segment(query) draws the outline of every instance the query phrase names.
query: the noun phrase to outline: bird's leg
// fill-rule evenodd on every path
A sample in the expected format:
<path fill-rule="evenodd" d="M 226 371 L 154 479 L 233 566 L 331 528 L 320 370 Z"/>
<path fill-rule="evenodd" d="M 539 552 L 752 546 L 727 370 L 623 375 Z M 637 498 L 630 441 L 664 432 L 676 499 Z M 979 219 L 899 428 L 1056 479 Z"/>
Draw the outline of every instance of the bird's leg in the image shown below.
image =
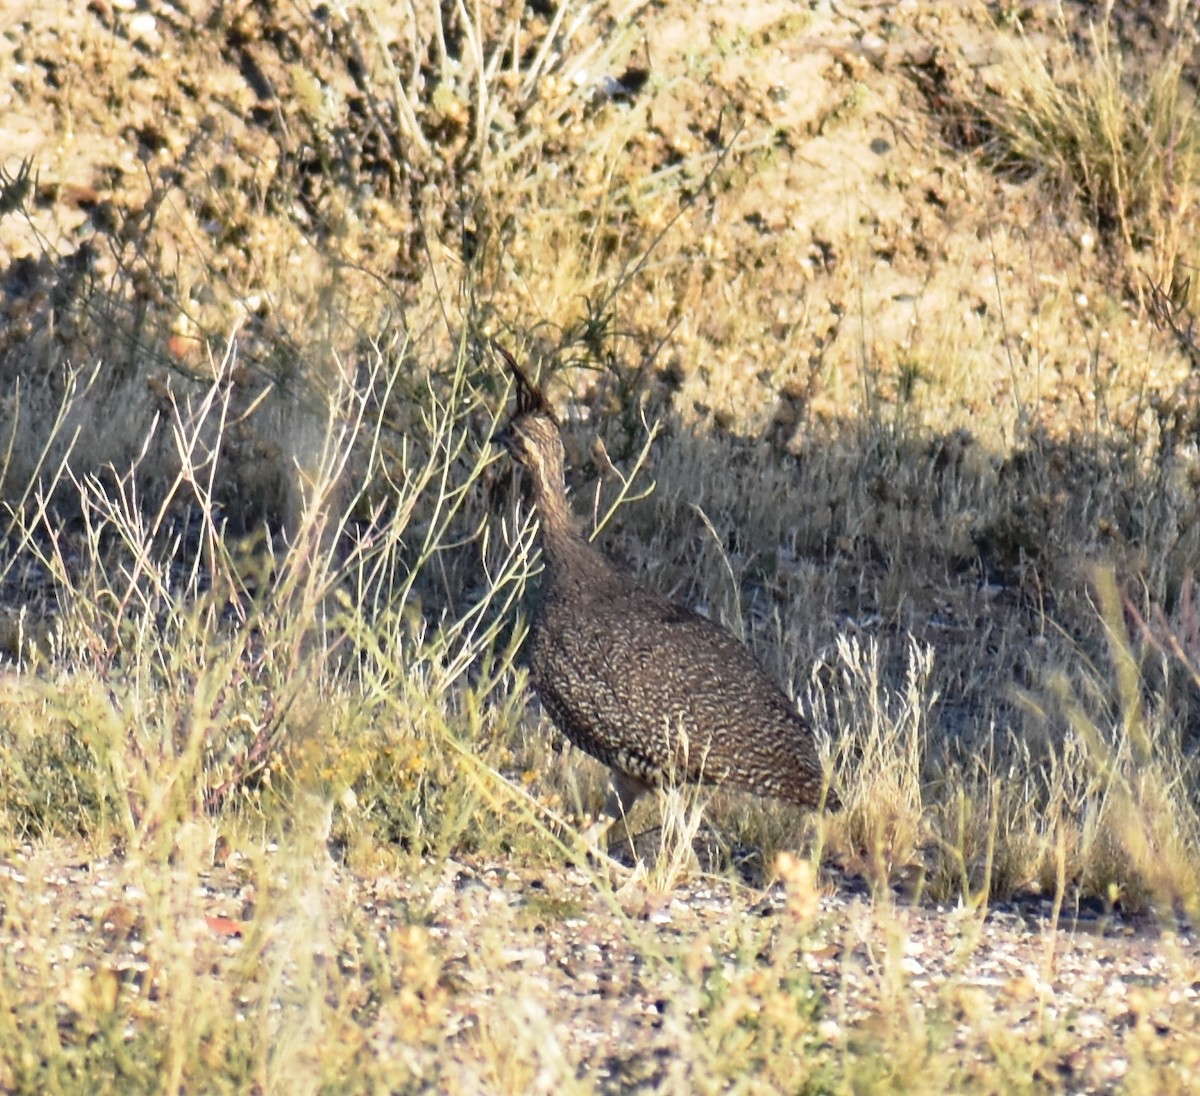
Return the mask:
<path fill-rule="evenodd" d="M 651 785 L 627 774 L 614 770 L 612 774 L 612 788 L 605 805 L 605 811 L 614 821 L 626 818 L 640 796 L 651 789 Z"/>
<path fill-rule="evenodd" d="M 606 850 L 609 844 L 605 840 L 611 827 L 616 823 L 624 823 L 638 798 L 651 789 L 651 785 L 619 771 L 613 769 L 611 791 L 606 801 L 603 813 L 585 832 L 584 839 L 590 848 L 597 850 Z M 626 827 L 625 834 L 632 851 L 632 841 Z"/>

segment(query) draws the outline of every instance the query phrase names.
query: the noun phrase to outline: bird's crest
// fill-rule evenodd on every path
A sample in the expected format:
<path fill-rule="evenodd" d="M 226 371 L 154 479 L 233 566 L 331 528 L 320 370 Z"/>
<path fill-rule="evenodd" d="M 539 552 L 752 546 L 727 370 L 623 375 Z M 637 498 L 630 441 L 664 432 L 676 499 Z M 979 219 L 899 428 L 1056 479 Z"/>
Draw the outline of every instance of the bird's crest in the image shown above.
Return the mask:
<path fill-rule="evenodd" d="M 524 370 L 520 367 L 512 354 L 503 346 L 493 340 L 492 345 L 504 360 L 512 373 L 516 384 L 516 417 L 535 412 L 544 414 L 556 422 L 555 417 L 548 403 L 538 387 L 530 381 Z"/>

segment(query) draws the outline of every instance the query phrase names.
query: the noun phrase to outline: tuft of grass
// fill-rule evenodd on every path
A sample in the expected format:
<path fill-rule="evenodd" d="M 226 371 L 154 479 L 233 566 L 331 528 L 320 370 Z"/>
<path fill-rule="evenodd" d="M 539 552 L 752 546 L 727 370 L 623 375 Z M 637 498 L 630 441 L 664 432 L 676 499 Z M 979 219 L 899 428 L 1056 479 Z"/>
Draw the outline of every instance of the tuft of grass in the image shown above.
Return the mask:
<path fill-rule="evenodd" d="M 1121 248 L 1134 270 L 1157 285 L 1174 286 L 1194 307 L 1198 300 L 1188 295 L 1188 273 L 1197 265 L 1194 245 L 1200 178 L 1200 114 L 1187 72 L 1192 46 L 1186 36 L 1170 35 L 1165 51 L 1126 46 L 1110 19 L 1102 19 L 1074 32 L 1061 23 L 1055 32 L 1036 36 L 1019 34 L 1008 40 L 1004 58 L 1004 82 L 998 93 L 982 95 L 976 103 L 992 135 L 985 149 L 1001 169 L 1039 176 L 1043 182 L 1064 192 L 1100 233 Z M 1146 283 L 1131 286 L 1140 294 Z"/>
<path fill-rule="evenodd" d="M 843 789 L 843 812 L 830 826 L 856 862 L 860 871 L 884 889 L 901 873 L 910 873 L 920 862 L 925 826 L 924 784 L 929 750 L 929 714 L 938 697 L 929 687 L 933 652 L 913 644 L 909 653 L 909 667 L 903 692 L 893 694 L 881 680 L 878 645 L 862 645 L 856 638 L 839 638 L 837 671 L 842 679 L 835 690 L 814 674 L 813 708 L 817 727 L 834 742 L 836 783 Z"/>
<path fill-rule="evenodd" d="M 1200 908 L 1200 819 L 1195 792 L 1199 771 L 1178 729 L 1171 726 L 1158 700 L 1148 700 L 1138 656 L 1130 641 L 1116 580 L 1110 569 L 1096 572 L 1098 602 L 1108 641 L 1111 676 L 1100 694 L 1107 702 L 1098 714 L 1060 674 L 1051 679 L 1051 698 L 1085 753 L 1087 788 L 1074 812 L 1056 810 L 1059 854 L 1073 866 L 1066 871 L 1084 892 L 1102 894 L 1111 902 L 1135 909 L 1151 908 L 1168 918 L 1178 911 L 1194 918 Z"/>

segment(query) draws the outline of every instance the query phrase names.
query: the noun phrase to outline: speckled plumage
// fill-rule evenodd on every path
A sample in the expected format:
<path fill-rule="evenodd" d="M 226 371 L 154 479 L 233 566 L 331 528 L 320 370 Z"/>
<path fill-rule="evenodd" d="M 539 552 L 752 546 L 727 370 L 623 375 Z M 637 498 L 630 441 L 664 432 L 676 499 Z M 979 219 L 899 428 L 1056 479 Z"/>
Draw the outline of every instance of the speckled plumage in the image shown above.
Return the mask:
<path fill-rule="evenodd" d="M 669 601 L 624 574 L 577 533 L 565 495 L 562 440 L 549 408 L 506 353 L 518 385 L 517 410 L 504 435 L 512 456 L 529 471 L 539 515 L 545 565 L 540 600 L 531 631 L 528 656 L 533 684 L 550 718 L 571 742 L 613 769 L 615 794 L 608 807 L 613 816 L 628 809 L 643 790 L 679 780 L 720 784 L 805 807 L 839 806 L 835 792 L 827 790 L 810 729 L 788 698 L 739 642 L 711 621 Z"/>

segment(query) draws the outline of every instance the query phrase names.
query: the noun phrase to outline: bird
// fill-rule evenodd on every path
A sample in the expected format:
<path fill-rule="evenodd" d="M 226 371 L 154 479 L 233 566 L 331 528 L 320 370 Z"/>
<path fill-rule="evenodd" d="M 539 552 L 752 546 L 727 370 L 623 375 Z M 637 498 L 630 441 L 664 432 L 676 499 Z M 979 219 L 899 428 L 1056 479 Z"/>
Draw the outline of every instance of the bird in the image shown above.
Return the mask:
<path fill-rule="evenodd" d="M 684 783 L 718 785 L 806 808 L 840 810 L 841 800 L 825 776 L 811 728 L 782 689 L 738 640 L 716 623 L 630 577 L 580 534 L 566 495 L 563 438 L 549 404 L 506 349 L 494 343 L 512 373 L 516 389 L 516 409 L 496 438 L 528 475 L 539 523 L 544 572 L 527 642 L 530 680 L 545 712 L 567 740 L 610 768 L 612 785 L 602 816 L 588 834 L 594 844 L 614 822 L 627 818 L 635 802 L 648 791 Z"/>

